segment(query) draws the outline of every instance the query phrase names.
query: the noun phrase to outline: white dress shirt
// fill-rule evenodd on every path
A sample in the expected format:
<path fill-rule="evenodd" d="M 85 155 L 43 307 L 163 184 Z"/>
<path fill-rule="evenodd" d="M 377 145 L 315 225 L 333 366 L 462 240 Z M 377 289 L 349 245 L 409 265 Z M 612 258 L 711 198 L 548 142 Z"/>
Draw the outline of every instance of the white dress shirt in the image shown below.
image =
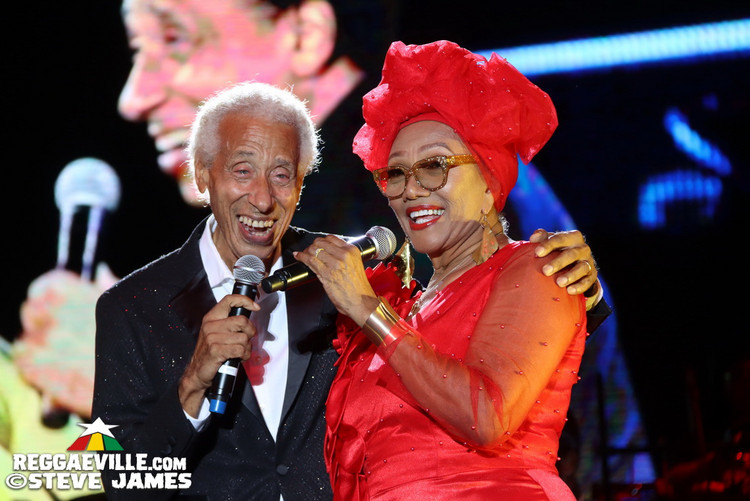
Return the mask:
<path fill-rule="evenodd" d="M 289 349 L 285 294 L 281 292 L 267 294 L 260 290 L 255 301 L 262 307 L 260 311 L 253 312 L 250 318 L 256 328 L 257 333 L 252 342 L 253 354 L 249 360 L 243 363 L 268 429 L 275 440 L 280 421 L 286 385 L 288 369 L 288 353 Z M 211 288 L 217 302 L 232 292 L 235 280 L 231 271 L 221 258 L 211 235 L 217 226 L 214 216 L 210 216 L 199 244 L 201 258 Z M 185 414 L 197 430 L 201 430 L 205 425 L 210 415 L 208 399 L 204 398 L 201 410 L 197 419 Z M 280 257 L 273 265 L 269 274 L 280 268 L 283 262 Z"/>

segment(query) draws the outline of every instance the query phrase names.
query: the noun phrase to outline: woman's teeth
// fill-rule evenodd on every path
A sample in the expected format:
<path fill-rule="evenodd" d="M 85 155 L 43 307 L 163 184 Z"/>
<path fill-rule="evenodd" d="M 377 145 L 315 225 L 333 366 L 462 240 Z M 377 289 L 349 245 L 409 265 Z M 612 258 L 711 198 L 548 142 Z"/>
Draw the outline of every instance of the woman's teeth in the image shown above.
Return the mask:
<path fill-rule="evenodd" d="M 435 216 L 439 217 L 444 213 L 444 209 L 424 209 L 411 212 L 408 216 L 417 224 L 421 224 L 426 222 L 430 220 Z"/>

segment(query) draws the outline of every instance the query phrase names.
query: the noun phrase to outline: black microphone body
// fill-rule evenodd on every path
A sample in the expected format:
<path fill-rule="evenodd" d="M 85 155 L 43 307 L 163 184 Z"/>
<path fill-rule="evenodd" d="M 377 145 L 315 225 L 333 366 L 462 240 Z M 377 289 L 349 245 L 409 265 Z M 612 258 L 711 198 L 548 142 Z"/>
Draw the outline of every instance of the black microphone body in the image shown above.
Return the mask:
<path fill-rule="evenodd" d="M 377 226 L 370 229 L 366 235 L 346 241 L 359 249 L 364 262 L 372 259 L 384 259 L 390 256 L 395 249 L 395 236 L 392 231 L 386 228 Z M 271 275 L 261 281 L 261 286 L 266 293 L 286 290 L 313 281 L 317 278 L 310 268 L 301 262 L 295 262 L 278 270 Z"/>
<path fill-rule="evenodd" d="M 314 281 L 316 277 L 314 273 L 307 266 L 300 262 L 296 262 L 278 270 L 272 275 L 264 279 L 261 283 L 263 290 L 267 293 L 278 291 L 282 291 Z"/>
<path fill-rule="evenodd" d="M 233 288 L 232 294 L 245 295 L 254 301 L 257 296 L 258 289 L 257 288 L 257 284 L 236 281 Z M 240 306 L 231 308 L 229 315 L 229 317 L 242 315 L 249 318 L 252 311 Z"/>
<path fill-rule="evenodd" d="M 226 406 L 232 395 L 241 360 L 237 358 L 225 360 L 215 376 L 208 396 L 211 412 L 222 414 L 225 412 Z M 254 301 L 257 295 L 257 284 L 252 284 L 235 282 L 232 293 L 245 295 Z M 229 317 L 241 315 L 250 318 L 251 311 L 241 307 L 234 307 L 230 310 Z"/>
<path fill-rule="evenodd" d="M 238 357 L 226 361 L 221 365 L 214 379 L 208 396 L 209 404 L 209 410 L 213 413 L 224 414 L 228 402 L 231 398 L 241 361 Z M 257 296 L 258 288 L 258 282 L 264 273 L 264 266 L 261 260 L 254 256 L 243 256 L 235 266 L 235 283 L 231 294 L 245 295 L 254 301 Z M 241 315 L 250 318 L 251 311 L 238 305 L 230 310 L 229 317 Z M 250 278 L 244 275 L 242 271 L 250 271 Z M 238 277 L 238 268 L 242 268 L 240 274 L 242 278 Z"/>

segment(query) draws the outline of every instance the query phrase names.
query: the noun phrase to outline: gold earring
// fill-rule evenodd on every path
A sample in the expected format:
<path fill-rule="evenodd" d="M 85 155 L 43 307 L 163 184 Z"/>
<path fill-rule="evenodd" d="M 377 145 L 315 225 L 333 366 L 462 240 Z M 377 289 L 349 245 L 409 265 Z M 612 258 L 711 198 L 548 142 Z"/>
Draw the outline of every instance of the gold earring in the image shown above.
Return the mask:
<path fill-rule="evenodd" d="M 472 255 L 474 262 L 478 265 L 484 263 L 488 259 L 498 250 L 499 246 L 495 235 L 492 229 L 492 225 L 488 223 L 487 213 L 481 211 L 482 216 L 480 220 L 480 224 L 482 228 L 482 239 L 479 245 Z"/>
<path fill-rule="evenodd" d="M 397 275 L 399 276 L 404 287 L 409 287 L 412 280 L 414 265 L 414 260 L 411 254 L 410 240 L 407 236 L 403 244 L 393 257 L 392 262 L 395 266 Z"/>

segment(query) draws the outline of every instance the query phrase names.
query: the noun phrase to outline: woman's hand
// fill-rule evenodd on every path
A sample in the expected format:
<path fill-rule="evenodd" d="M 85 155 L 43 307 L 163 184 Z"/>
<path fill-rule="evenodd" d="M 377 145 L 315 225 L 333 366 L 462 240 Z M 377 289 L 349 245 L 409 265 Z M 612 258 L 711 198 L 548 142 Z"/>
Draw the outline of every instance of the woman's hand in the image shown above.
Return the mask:
<path fill-rule="evenodd" d="M 294 254 L 295 258 L 309 267 L 316 275 L 322 284 L 328 296 L 339 312 L 347 316 L 361 327 L 378 304 L 378 299 L 368 281 L 362 262 L 361 253 L 356 247 L 333 235 L 315 239 L 313 244 L 305 250 Z"/>

